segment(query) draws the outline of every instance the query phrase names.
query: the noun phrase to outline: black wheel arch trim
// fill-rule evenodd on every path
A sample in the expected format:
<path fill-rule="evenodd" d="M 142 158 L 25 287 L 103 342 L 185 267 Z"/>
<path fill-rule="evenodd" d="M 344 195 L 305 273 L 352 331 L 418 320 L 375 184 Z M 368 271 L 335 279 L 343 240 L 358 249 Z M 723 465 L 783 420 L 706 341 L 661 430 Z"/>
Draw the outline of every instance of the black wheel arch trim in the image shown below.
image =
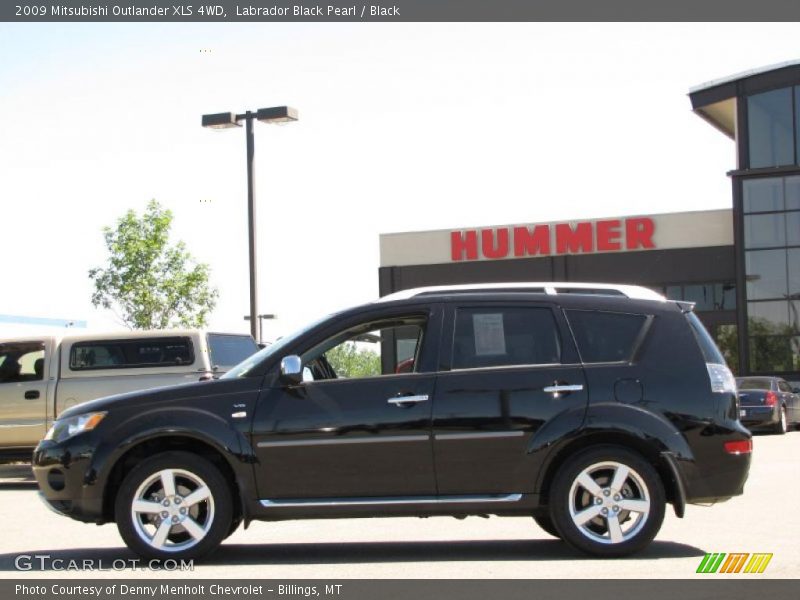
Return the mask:
<path fill-rule="evenodd" d="M 104 434 L 104 439 L 121 441 L 98 445 L 93 455 L 85 476 L 87 488 L 95 487 L 95 495 L 105 497 L 109 478 L 118 463 L 133 449 L 145 443 L 164 438 L 184 438 L 207 445 L 223 457 L 233 473 L 240 500 L 241 512 L 246 524 L 252 519 L 247 500 L 254 492 L 248 482 L 252 481 L 252 463 L 256 460 L 254 452 L 246 436 L 217 415 L 204 410 L 175 407 L 146 413 L 124 421 L 113 432 Z M 185 423 L 192 423 L 190 428 Z"/>
<path fill-rule="evenodd" d="M 553 427 L 542 428 L 530 441 L 528 454 L 540 454 L 534 491 L 546 499 L 548 486 L 560 464 L 576 451 L 593 445 L 608 444 L 623 446 L 644 454 L 658 463 L 660 473 L 665 485 L 679 517 L 685 510 L 686 498 L 685 483 L 682 477 L 679 461 L 694 462 L 694 455 L 687 441 L 678 429 L 664 417 L 640 407 L 615 403 L 590 405 L 579 425 L 579 410 L 573 411 L 553 421 Z M 562 424 L 556 428 L 557 420 Z"/>

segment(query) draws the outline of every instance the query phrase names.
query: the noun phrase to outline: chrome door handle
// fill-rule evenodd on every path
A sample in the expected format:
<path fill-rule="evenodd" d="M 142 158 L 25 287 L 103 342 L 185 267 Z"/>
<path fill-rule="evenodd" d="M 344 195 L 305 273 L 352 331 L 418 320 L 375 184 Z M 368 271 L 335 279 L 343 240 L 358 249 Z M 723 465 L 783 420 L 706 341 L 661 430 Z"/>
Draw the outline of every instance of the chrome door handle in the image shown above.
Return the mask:
<path fill-rule="evenodd" d="M 553 385 L 544 387 L 543 391 L 548 393 L 571 392 L 578 391 L 582 391 L 584 386 L 580 384 L 574 385 L 560 385 L 556 384 L 558 385 Z"/>
<path fill-rule="evenodd" d="M 426 394 L 422 395 L 413 395 L 407 396 L 393 397 L 387 400 L 388 404 L 396 405 L 400 405 L 412 403 L 416 403 L 425 402 L 429 400 L 429 396 Z"/>

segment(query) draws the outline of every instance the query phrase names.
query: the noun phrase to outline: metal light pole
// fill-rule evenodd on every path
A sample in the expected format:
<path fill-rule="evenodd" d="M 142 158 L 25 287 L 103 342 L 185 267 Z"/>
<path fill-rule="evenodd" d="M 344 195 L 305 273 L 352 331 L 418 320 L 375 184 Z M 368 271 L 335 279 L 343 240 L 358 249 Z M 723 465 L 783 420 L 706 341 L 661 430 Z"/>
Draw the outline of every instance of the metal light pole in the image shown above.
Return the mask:
<path fill-rule="evenodd" d="M 266 123 L 281 124 L 298 120 L 298 112 L 289 106 L 278 107 L 264 108 L 239 114 L 230 112 L 226 113 L 207 114 L 202 116 L 202 126 L 213 129 L 226 129 L 241 126 L 240 122 L 245 120 L 246 128 L 248 218 L 250 307 L 249 316 L 252 337 L 257 340 L 257 262 L 256 239 L 256 220 L 254 158 L 254 144 L 253 119 Z"/>
<path fill-rule="evenodd" d="M 275 314 L 257 314 L 258 322 L 258 337 L 256 341 L 260 344 L 263 343 L 263 320 L 270 320 L 277 318 Z M 251 316 L 247 315 L 243 319 L 247 321 L 251 321 Z"/>

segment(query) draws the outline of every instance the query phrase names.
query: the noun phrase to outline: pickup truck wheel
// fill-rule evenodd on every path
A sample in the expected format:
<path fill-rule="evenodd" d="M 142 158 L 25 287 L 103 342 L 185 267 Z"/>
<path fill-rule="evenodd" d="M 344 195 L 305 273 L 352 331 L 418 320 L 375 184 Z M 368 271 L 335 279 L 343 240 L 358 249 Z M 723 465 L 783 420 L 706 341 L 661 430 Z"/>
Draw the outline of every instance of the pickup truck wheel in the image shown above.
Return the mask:
<path fill-rule="evenodd" d="M 230 530 L 233 516 L 231 491 L 229 485 L 218 469 L 206 459 L 190 453 L 174 451 L 158 454 L 145 459 L 131 470 L 124 479 L 115 500 L 115 516 L 119 533 L 130 549 L 147 559 L 189 559 L 201 557 L 218 547 Z"/>
<path fill-rule="evenodd" d="M 537 525 L 543 530 L 550 535 L 557 538 L 561 537 L 556 528 L 552 520 L 549 516 L 541 515 L 534 515 L 533 518 Z"/>
<path fill-rule="evenodd" d="M 656 469 L 636 453 L 616 446 L 600 446 L 582 452 L 564 464 L 555 476 L 550 500 L 551 516 L 561 538 L 571 546 L 588 554 L 604 557 L 624 556 L 642 549 L 655 537 L 663 521 L 666 501 L 663 485 Z"/>

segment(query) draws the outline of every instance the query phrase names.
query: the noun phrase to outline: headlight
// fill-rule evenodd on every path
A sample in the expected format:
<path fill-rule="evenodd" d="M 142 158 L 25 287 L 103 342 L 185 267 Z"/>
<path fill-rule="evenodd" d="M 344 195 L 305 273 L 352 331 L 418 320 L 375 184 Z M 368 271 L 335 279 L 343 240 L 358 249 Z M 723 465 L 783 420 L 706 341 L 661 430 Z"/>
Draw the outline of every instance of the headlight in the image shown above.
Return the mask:
<path fill-rule="evenodd" d="M 59 419 L 51 426 L 44 439 L 53 441 L 58 443 L 84 432 L 94 429 L 103 419 L 107 413 L 105 412 L 96 412 L 94 413 L 89 413 L 65 419 Z"/>

